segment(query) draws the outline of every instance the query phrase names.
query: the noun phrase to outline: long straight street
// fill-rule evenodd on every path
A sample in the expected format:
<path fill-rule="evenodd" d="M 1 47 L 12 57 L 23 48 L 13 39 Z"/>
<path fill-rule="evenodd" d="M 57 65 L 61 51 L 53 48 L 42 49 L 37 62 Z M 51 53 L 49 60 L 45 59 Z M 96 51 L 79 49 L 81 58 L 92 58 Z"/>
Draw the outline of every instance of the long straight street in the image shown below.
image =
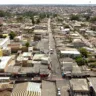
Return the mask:
<path fill-rule="evenodd" d="M 59 61 L 58 59 L 56 50 L 55 45 L 55 41 L 52 33 L 51 26 L 51 19 L 49 19 L 48 21 L 48 25 L 49 39 L 49 50 L 52 49 L 53 49 L 53 53 L 51 54 L 49 54 L 51 59 L 52 69 L 52 77 L 58 76 L 56 77 L 61 77 L 61 73 Z"/>

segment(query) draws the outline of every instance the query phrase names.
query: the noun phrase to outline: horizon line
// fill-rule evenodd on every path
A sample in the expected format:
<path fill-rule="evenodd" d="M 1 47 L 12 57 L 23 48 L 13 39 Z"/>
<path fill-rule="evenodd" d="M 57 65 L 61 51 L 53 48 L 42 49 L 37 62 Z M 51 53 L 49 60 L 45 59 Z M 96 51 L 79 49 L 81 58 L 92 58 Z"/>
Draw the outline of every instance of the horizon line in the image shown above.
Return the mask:
<path fill-rule="evenodd" d="M 96 5 L 96 4 L 91 4 L 88 3 L 84 4 L 0 4 L 1 5 Z"/>

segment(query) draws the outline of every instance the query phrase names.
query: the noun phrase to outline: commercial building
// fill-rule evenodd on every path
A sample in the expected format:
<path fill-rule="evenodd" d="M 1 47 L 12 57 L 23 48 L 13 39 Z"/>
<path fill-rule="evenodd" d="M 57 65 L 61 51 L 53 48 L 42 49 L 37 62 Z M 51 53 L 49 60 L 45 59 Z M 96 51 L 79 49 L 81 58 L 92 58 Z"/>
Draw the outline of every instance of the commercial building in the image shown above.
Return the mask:
<path fill-rule="evenodd" d="M 15 85 L 12 92 L 11 96 L 41 96 L 41 84 L 40 83 L 28 82 L 23 82 L 25 83 L 21 83 L 15 84 Z"/>
<path fill-rule="evenodd" d="M 70 88 L 71 96 L 79 96 L 77 95 L 81 96 L 84 95 L 89 96 L 90 92 L 88 86 L 87 80 L 85 79 L 71 79 L 70 82 Z"/>
<path fill-rule="evenodd" d="M 63 57 L 69 57 L 74 58 L 80 56 L 80 52 L 77 50 L 73 48 L 74 49 L 67 49 L 67 48 L 64 50 L 60 50 L 60 56 Z"/>

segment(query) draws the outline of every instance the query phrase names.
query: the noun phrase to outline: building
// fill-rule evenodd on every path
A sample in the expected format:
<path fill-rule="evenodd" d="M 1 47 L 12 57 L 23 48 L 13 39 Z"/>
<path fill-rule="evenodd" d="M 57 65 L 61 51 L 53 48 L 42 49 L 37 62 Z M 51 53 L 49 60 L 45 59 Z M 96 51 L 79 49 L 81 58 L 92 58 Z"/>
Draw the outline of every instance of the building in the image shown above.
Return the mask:
<path fill-rule="evenodd" d="M 89 92 L 88 83 L 87 85 L 87 80 L 85 79 L 71 79 L 70 82 L 70 91 L 71 93 L 72 91 L 71 96 L 83 96 L 81 95 L 85 96 L 89 96 L 90 93 Z"/>
<path fill-rule="evenodd" d="M 15 85 L 12 92 L 11 96 L 41 96 L 41 84 L 40 83 L 28 82 L 23 82 L 25 83 L 21 83 L 15 84 Z"/>
<path fill-rule="evenodd" d="M 16 36 L 14 39 L 15 42 L 20 42 L 22 40 L 22 36 Z"/>
<path fill-rule="evenodd" d="M 89 82 L 89 85 L 92 96 L 96 96 L 96 78 L 94 77 L 90 78 L 87 78 Z"/>
<path fill-rule="evenodd" d="M 82 39 L 73 39 L 72 43 L 73 43 L 76 48 L 78 48 L 86 46 L 86 45 L 83 41 Z"/>
<path fill-rule="evenodd" d="M 4 47 L 2 50 L 3 56 L 7 56 L 11 55 L 11 48 L 7 47 Z"/>
<path fill-rule="evenodd" d="M 47 30 L 41 30 L 43 29 L 39 30 L 35 30 L 32 32 L 36 35 L 47 35 L 48 31 L 47 33 Z"/>
<path fill-rule="evenodd" d="M 46 56 L 43 54 L 36 54 L 33 56 L 33 60 L 36 61 L 41 61 L 41 57 L 42 58 Z"/>
<path fill-rule="evenodd" d="M 50 58 L 48 57 L 42 57 L 41 59 L 41 63 L 44 64 L 50 64 Z"/>
<path fill-rule="evenodd" d="M 0 96 L 11 96 L 11 92 L 13 88 L 13 84 L 11 84 L 8 82 L 3 82 L 1 83 L 0 84 Z"/>
<path fill-rule="evenodd" d="M 0 46 L 1 50 L 3 47 L 7 47 L 8 44 L 10 44 L 10 39 L 8 35 L 6 38 L 0 38 Z"/>
<path fill-rule="evenodd" d="M 0 72 L 5 72 L 5 71 L 7 67 L 10 63 L 11 59 L 12 59 L 11 56 L 2 56 L 4 57 L 0 57 Z"/>
<path fill-rule="evenodd" d="M 80 68 L 75 61 L 72 61 L 71 59 L 68 58 L 65 58 L 64 60 L 61 61 L 61 70 L 62 70 L 62 77 L 65 77 L 66 76 L 66 77 L 69 77 L 70 76 L 70 77 L 82 77 L 82 73 Z M 66 59 L 66 60 L 65 60 Z"/>
<path fill-rule="evenodd" d="M 79 51 L 75 49 L 67 49 L 67 48 L 64 50 L 60 50 L 60 56 L 63 57 L 69 57 L 73 58 L 77 57 L 81 55 Z"/>

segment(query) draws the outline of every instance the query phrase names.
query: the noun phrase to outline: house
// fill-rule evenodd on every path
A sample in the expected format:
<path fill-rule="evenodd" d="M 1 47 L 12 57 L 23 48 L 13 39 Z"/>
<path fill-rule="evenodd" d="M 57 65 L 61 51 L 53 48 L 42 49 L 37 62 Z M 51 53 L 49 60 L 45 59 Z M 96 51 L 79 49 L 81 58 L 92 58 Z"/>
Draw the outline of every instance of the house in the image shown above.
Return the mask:
<path fill-rule="evenodd" d="M 66 76 L 66 77 L 70 76 L 71 78 L 71 76 L 76 77 L 82 77 L 82 73 L 80 68 L 75 61 L 70 58 L 64 58 L 63 60 L 59 60 L 62 62 L 60 63 L 61 65 L 62 77 Z"/>
<path fill-rule="evenodd" d="M 28 64 L 31 64 L 27 62 L 30 60 L 32 61 L 32 53 L 30 52 L 23 52 L 21 55 L 20 53 L 16 60 L 16 63 L 17 65 L 28 66 Z"/>
<path fill-rule="evenodd" d="M 70 32 L 70 28 L 64 28 L 63 30 L 62 28 L 62 33 L 65 34 L 71 33 Z"/>
<path fill-rule="evenodd" d="M 2 52 L 3 50 L 3 56 L 7 56 L 11 55 L 11 48 L 9 47 L 3 47 Z"/>
<path fill-rule="evenodd" d="M 15 42 L 20 42 L 22 40 L 22 36 L 16 36 L 14 39 Z"/>
<path fill-rule="evenodd" d="M 86 30 L 87 29 L 82 28 L 80 29 L 79 30 L 81 34 L 85 34 Z"/>
<path fill-rule="evenodd" d="M 76 48 L 85 47 L 87 45 L 82 41 L 84 40 L 77 38 L 79 39 L 73 39 L 72 43 L 73 43 Z"/>
<path fill-rule="evenodd" d="M 47 33 L 47 30 L 41 30 L 43 29 L 39 30 L 35 30 L 32 32 L 36 35 L 47 35 L 48 31 Z"/>
<path fill-rule="evenodd" d="M 45 56 L 44 54 L 36 54 L 33 56 L 33 60 L 36 61 L 41 61 L 41 58 Z"/>

